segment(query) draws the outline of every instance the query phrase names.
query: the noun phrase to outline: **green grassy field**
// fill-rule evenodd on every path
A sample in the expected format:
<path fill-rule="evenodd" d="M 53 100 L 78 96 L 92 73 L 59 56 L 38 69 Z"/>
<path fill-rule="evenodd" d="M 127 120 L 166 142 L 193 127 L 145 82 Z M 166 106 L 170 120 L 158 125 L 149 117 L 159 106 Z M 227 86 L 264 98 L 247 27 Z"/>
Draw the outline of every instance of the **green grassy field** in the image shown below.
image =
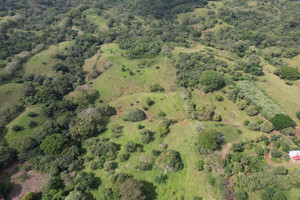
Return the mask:
<path fill-rule="evenodd" d="M 0 102 L 0 109 L 1 109 L 13 104 L 18 104 L 19 102 L 20 95 L 22 88 L 22 84 L 12 83 L 7 83 L 9 84 L 0 85 L 0 97 L 1 95 Z"/>
<path fill-rule="evenodd" d="M 42 124 L 46 122 L 46 117 L 44 117 L 41 113 L 40 115 L 41 109 L 42 108 L 38 105 L 36 105 L 34 106 L 28 107 L 26 110 L 15 119 L 9 123 L 7 127 L 8 129 L 8 131 L 5 137 L 7 141 L 10 146 L 14 146 L 16 141 L 19 140 L 24 137 L 31 134 L 35 131 L 39 129 Z M 28 126 L 28 124 L 31 119 L 39 124 L 35 127 L 31 129 Z M 16 125 L 23 127 L 23 130 L 22 130 L 18 132 L 13 131 L 12 128 L 15 124 Z M 39 116 L 32 118 L 27 116 L 27 114 L 30 112 L 34 112 L 38 114 L 39 114 Z"/>
<path fill-rule="evenodd" d="M 53 63 L 54 65 L 56 61 L 53 57 L 56 53 L 60 51 L 64 51 L 65 48 L 71 46 L 73 42 L 72 41 L 68 41 L 66 42 L 62 42 L 57 45 L 53 45 L 46 49 L 38 53 L 30 58 L 29 59 L 24 65 L 24 69 L 25 73 L 38 74 L 46 76 L 51 76 L 53 72 L 52 73 L 52 69 Z"/>

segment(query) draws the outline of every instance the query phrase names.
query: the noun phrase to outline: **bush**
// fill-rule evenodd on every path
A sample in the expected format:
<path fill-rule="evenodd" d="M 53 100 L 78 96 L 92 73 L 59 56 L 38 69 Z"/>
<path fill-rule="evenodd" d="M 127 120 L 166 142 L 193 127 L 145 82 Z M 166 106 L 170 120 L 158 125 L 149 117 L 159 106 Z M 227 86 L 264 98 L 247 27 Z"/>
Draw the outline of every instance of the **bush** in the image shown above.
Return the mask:
<path fill-rule="evenodd" d="M 131 199 L 138 200 L 146 200 L 146 195 L 145 195 L 143 183 L 137 180 L 132 177 L 131 177 L 129 178 L 128 178 L 123 182 L 119 185 L 119 188 L 120 200 L 127 200 Z"/>
<path fill-rule="evenodd" d="M 156 164 L 160 166 L 160 167 L 169 171 L 171 171 L 175 172 L 182 169 L 183 167 L 183 165 L 181 157 L 179 153 L 173 150 L 168 150 L 164 152 L 163 152 L 160 157 L 156 160 Z"/>
<path fill-rule="evenodd" d="M 107 171 L 112 171 L 118 167 L 118 164 L 116 162 L 110 161 L 108 161 L 104 163 L 104 170 Z"/>
<path fill-rule="evenodd" d="M 131 153 L 131 152 L 135 152 L 137 148 L 137 144 L 132 141 L 128 141 L 125 145 L 125 151 Z"/>
<path fill-rule="evenodd" d="M 166 183 L 167 177 L 168 179 L 167 175 L 163 174 L 158 174 L 160 175 L 156 175 L 154 178 L 154 182 L 159 183 L 157 184 Z"/>
<path fill-rule="evenodd" d="M 225 83 L 224 79 L 218 72 L 210 70 L 206 70 L 208 71 L 205 71 L 200 75 L 199 82 L 204 88 L 205 91 L 211 92 L 215 90 L 222 89 L 220 88 L 224 87 Z"/>
<path fill-rule="evenodd" d="M 258 114 L 259 111 L 258 110 L 256 106 L 250 106 L 245 109 L 246 114 L 250 116 L 254 116 Z"/>
<path fill-rule="evenodd" d="M 233 153 L 234 152 L 243 152 L 244 150 L 244 145 L 241 143 L 234 143 L 232 146 Z"/>
<path fill-rule="evenodd" d="M 269 133 L 273 131 L 274 129 L 274 128 L 273 124 L 267 121 L 264 122 L 260 125 L 261 131 L 265 133 Z"/>
<path fill-rule="evenodd" d="M 163 92 L 165 89 L 160 85 L 156 83 L 156 84 L 150 86 L 150 91 L 153 92 Z"/>
<path fill-rule="evenodd" d="M 248 196 L 247 192 L 243 191 L 239 191 L 235 193 L 236 200 L 248 200 Z"/>
<path fill-rule="evenodd" d="M 273 125 L 276 131 L 277 130 L 281 130 L 286 128 L 291 127 L 295 125 L 295 122 L 287 115 L 281 114 L 277 114 L 272 118 L 270 119 L 272 120 L 270 120 Z"/>
<path fill-rule="evenodd" d="M 145 130 L 140 133 L 142 135 L 141 139 L 142 143 L 146 144 L 150 143 L 153 139 L 153 137 L 154 133 L 148 130 Z"/>
<path fill-rule="evenodd" d="M 25 196 L 24 196 L 22 200 L 39 200 L 40 199 L 40 195 L 36 193 L 32 192 L 27 193 Z"/>
<path fill-rule="evenodd" d="M 158 113 L 158 117 L 165 117 L 166 115 L 166 113 L 162 111 L 161 111 Z"/>
<path fill-rule="evenodd" d="M 131 154 L 125 153 L 124 154 L 120 154 L 119 157 L 120 161 L 123 162 L 127 161 L 129 159 L 130 155 Z"/>
<path fill-rule="evenodd" d="M 287 136 L 293 136 L 295 133 L 293 128 L 291 127 L 290 127 L 280 130 L 280 132 Z"/>
<path fill-rule="evenodd" d="M 297 118 L 300 120 L 300 111 L 296 113 Z"/>
<path fill-rule="evenodd" d="M 16 155 L 15 157 L 15 152 L 12 150 L 14 149 L 12 149 L 7 146 L 0 145 L 0 169 L 6 167 L 11 161 L 15 159 Z"/>
<path fill-rule="evenodd" d="M 254 131 L 259 131 L 260 130 L 260 126 L 255 122 L 250 122 L 247 127 L 251 130 Z"/>
<path fill-rule="evenodd" d="M 12 129 L 14 132 L 18 132 L 24 129 L 23 128 L 22 126 L 14 125 L 13 125 Z"/>
<path fill-rule="evenodd" d="M 34 117 L 37 117 L 39 115 L 37 113 L 33 112 L 29 112 L 28 111 L 27 116 L 32 118 Z"/>
<path fill-rule="evenodd" d="M 32 129 L 38 125 L 38 123 L 32 120 L 30 120 L 28 124 L 28 126 L 31 130 Z"/>
<path fill-rule="evenodd" d="M 281 67 L 281 71 L 280 78 L 289 80 L 294 81 L 298 79 L 299 79 L 300 75 L 298 70 L 297 68 L 289 67 Z"/>
<path fill-rule="evenodd" d="M 146 115 L 142 110 L 135 108 L 131 110 L 126 114 L 125 118 L 124 116 L 124 121 L 128 121 L 135 122 L 141 121 L 145 119 L 146 119 Z"/>
<path fill-rule="evenodd" d="M 249 126 L 248 125 L 250 122 L 250 120 L 246 119 L 248 120 L 244 120 L 243 123 L 245 126 Z"/>
<path fill-rule="evenodd" d="M 204 170 L 204 164 L 205 164 L 204 160 L 198 160 L 195 164 L 196 170 L 200 171 Z"/>
<path fill-rule="evenodd" d="M 109 104 L 99 103 L 101 104 L 97 104 L 96 107 L 100 114 L 100 115 L 105 116 L 111 116 L 117 114 L 116 109 L 108 105 Z"/>
<path fill-rule="evenodd" d="M 203 129 L 200 133 L 198 138 L 200 145 L 204 148 L 208 150 L 215 150 L 219 148 L 219 147 L 222 142 L 221 134 L 219 133 L 214 129 Z"/>
<path fill-rule="evenodd" d="M 280 158 L 282 156 L 282 152 L 274 148 L 270 151 L 272 157 L 276 158 Z"/>

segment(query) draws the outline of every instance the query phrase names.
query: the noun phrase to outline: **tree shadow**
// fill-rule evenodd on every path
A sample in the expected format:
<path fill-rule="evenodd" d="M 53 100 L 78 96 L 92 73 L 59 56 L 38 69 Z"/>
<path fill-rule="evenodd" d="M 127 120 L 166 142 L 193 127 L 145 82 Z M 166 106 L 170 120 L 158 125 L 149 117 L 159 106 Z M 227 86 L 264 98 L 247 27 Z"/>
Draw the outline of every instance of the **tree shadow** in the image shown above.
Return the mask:
<path fill-rule="evenodd" d="M 144 185 L 144 189 L 146 196 L 148 200 L 153 200 L 157 199 L 157 195 L 158 195 L 156 191 L 156 187 L 153 183 L 145 181 L 142 181 L 143 185 Z"/>

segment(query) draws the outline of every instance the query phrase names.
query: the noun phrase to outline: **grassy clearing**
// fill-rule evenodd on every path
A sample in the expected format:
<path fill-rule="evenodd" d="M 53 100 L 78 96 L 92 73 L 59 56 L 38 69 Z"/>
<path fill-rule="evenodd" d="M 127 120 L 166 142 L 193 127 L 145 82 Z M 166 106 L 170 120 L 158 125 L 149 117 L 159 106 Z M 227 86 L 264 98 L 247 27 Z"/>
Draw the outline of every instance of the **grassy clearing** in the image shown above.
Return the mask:
<path fill-rule="evenodd" d="M 72 41 L 68 41 L 66 42 L 62 42 L 56 45 L 52 45 L 47 49 L 40 52 L 33 56 L 25 63 L 24 67 L 25 73 L 38 74 L 46 76 L 51 76 L 53 72 L 52 71 L 52 67 L 55 62 L 58 62 L 52 57 L 59 51 L 64 51 L 64 49 L 71 46 L 73 42 Z"/>
<path fill-rule="evenodd" d="M 295 108 L 300 108 L 300 87 L 297 85 L 290 86 L 285 84 L 284 80 L 282 80 L 278 77 L 269 72 L 265 72 L 265 76 L 264 77 L 266 81 L 264 82 L 257 82 L 257 86 L 264 90 L 267 94 L 273 98 L 283 109 L 285 113 L 289 114 L 292 118 L 294 120 L 298 123 L 300 122 L 297 118 L 295 113 L 299 110 L 295 110 Z"/>
<path fill-rule="evenodd" d="M 97 26 L 98 26 L 98 30 L 101 32 L 110 30 L 109 29 L 108 25 L 107 27 L 107 22 L 103 17 L 98 15 L 95 11 L 94 8 L 90 8 L 92 9 L 89 9 L 85 11 L 84 10 L 84 14 L 86 14 L 88 20 L 90 21 Z"/>
<path fill-rule="evenodd" d="M 7 127 L 8 129 L 7 135 L 6 133 L 5 137 L 7 141 L 10 146 L 14 146 L 16 141 L 30 134 L 39 129 L 41 124 L 45 123 L 46 119 L 41 113 L 40 115 L 41 109 L 42 108 L 38 105 L 36 105 L 34 106 L 28 107 L 24 112 L 11 122 L 10 122 Z M 34 127 L 36 128 L 30 129 L 28 126 L 28 124 L 30 120 L 32 120 L 38 123 L 38 126 Z M 23 130 L 16 132 L 13 131 L 12 128 L 15 124 L 16 125 L 23 127 Z M 32 118 L 27 116 L 27 114 L 30 112 L 34 112 L 39 114 L 39 116 Z"/>
<path fill-rule="evenodd" d="M 0 86 L 0 109 L 1 109 L 13 104 L 17 104 L 19 101 L 20 95 L 22 88 L 22 84 L 13 83 L 9 83 Z"/>
<path fill-rule="evenodd" d="M 166 91 L 170 91 L 170 87 L 173 85 L 175 76 L 175 71 L 170 62 L 168 58 L 158 58 L 154 60 L 150 67 L 143 65 L 139 65 L 139 60 L 130 60 L 122 56 L 123 51 L 119 49 L 117 45 L 113 44 L 103 46 L 101 50 L 104 52 L 99 60 L 100 66 L 102 62 L 108 61 L 112 63 L 112 66 L 108 69 L 96 79 L 92 81 L 93 87 L 100 92 L 100 97 L 105 101 L 110 101 L 114 98 L 122 96 L 126 94 L 149 91 L 150 85 L 157 83 L 164 87 Z M 135 75 L 130 76 L 130 71 L 134 73 Z M 121 71 L 123 65 L 126 71 Z M 159 65 L 159 69 L 155 68 Z"/>
<path fill-rule="evenodd" d="M 156 191 L 158 194 L 157 199 L 175 199 L 183 195 L 187 199 L 191 199 L 195 196 L 199 196 L 205 199 L 214 199 L 217 195 L 212 192 L 210 187 L 207 182 L 206 173 L 196 171 L 194 165 L 198 158 L 198 154 L 193 144 L 196 139 L 197 135 L 193 129 L 192 123 L 184 125 L 186 120 L 183 106 L 183 101 L 176 92 L 173 93 L 142 93 L 123 96 L 109 104 L 113 106 L 120 106 L 117 117 L 112 117 L 106 132 L 98 136 L 107 138 L 112 136 L 111 128 L 113 124 L 118 124 L 124 127 L 122 137 L 112 140 L 117 143 L 122 144 L 122 148 L 129 140 L 131 140 L 137 143 L 141 143 L 140 139 L 141 137 L 139 133 L 141 130 L 137 129 L 137 124 L 142 124 L 145 128 L 154 131 L 159 121 L 157 114 L 161 109 L 167 113 L 167 117 L 178 121 L 179 122 L 171 126 L 171 130 L 168 136 L 164 138 L 155 135 L 155 140 L 144 146 L 144 152 L 133 153 L 128 161 L 122 163 L 118 161 L 119 165 L 117 172 L 123 172 L 133 174 L 137 179 L 153 183 L 156 187 Z M 168 149 L 172 149 L 178 151 L 182 158 L 184 165 L 184 169 L 174 173 L 168 173 L 168 181 L 164 184 L 156 184 L 154 180 L 155 175 L 161 173 L 161 169 L 154 166 L 152 170 L 142 171 L 136 169 L 136 165 L 142 160 L 146 158 L 151 159 L 154 164 L 156 158 L 151 155 L 151 150 L 158 149 L 160 143 L 165 143 L 169 145 Z M 124 116 L 132 107 L 140 107 L 146 105 L 145 100 L 148 96 L 155 101 L 155 104 L 149 108 L 146 112 L 148 116 L 148 120 L 135 123 L 122 121 Z M 94 173 L 101 178 L 102 182 L 105 187 L 111 187 L 110 174 L 102 170 L 95 170 Z M 103 198 L 100 190 L 92 192 L 97 199 Z M 87 163 L 87 171 L 91 171 Z M 136 104 L 131 107 L 130 103 Z M 124 152 L 123 148 L 120 153 Z"/>

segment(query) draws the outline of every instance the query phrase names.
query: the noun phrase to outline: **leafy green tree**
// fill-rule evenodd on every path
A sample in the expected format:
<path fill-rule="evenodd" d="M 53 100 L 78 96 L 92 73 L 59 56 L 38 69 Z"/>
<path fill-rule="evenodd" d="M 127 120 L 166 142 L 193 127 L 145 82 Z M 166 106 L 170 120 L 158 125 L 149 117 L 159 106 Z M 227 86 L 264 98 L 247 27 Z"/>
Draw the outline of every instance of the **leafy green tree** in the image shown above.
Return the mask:
<path fill-rule="evenodd" d="M 181 157 L 179 153 L 179 152 L 172 150 L 168 150 L 164 152 L 163 152 L 157 160 L 156 162 L 160 167 L 169 171 L 171 171 L 175 172 L 180 170 L 183 169 L 183 165 Z"/>
<path fill-rule="evenodd" d="M 67 138 L 61 134 L 57 133 L 46 137 L 40 145 L 41 150 L 46 154 L 51 155 L 55 154 L 59 154 L 63 149 L 64 148 L 64 144 L 67 142 Z"/>
<path fill-rule="evenodd" d="M 102 119 L 92 115 L 87 114 L 84 116 L 80 117 L 77 121 L 74 126 L 72 126 L 70 130 L 71 134 L 72 137 L 77 140 L 84 139 L 85 139 L 99 132 L 103 129 L 104 125 L 102 124 L 105 123 L 101 120 Z"/>
<path fill-rule="evenodd" d="M 211 92 L 215 90 L 221 89 L 225 84 L 224 78 L 217 72 L 216 71 L 208 70 L 202 73 L 199 79 L 199 83 L 203 86 L 206 91 Z"/>
<path fill-rule="evenodd" d="M 39 200 L 40 199 L 40 195 L 36 193 L 32 192 L 27 193 L 25 196 L 24 196 L 22 200 Z"/>
<path fill-rule="evenodd" d="M 147 199 L 144 191 L 144 187 L 142 183 L 132 177 L 130 177 L 124 182 L 119 185 L 119 189 L 120 199 L 123 200 L 145 200 Z"/>
<path fill-rule="evenodd" d="M 217 132 L 217 130 L 209 128 L 210 129 L 205 129 L 201 130 L 201 131 L 198 138 L 200 145 L 204 148 L 208 150 L 214 150 L 218 149 L 219 145 L 221 144 L 222 140 L 220 136 L 220 133 Z"/>

